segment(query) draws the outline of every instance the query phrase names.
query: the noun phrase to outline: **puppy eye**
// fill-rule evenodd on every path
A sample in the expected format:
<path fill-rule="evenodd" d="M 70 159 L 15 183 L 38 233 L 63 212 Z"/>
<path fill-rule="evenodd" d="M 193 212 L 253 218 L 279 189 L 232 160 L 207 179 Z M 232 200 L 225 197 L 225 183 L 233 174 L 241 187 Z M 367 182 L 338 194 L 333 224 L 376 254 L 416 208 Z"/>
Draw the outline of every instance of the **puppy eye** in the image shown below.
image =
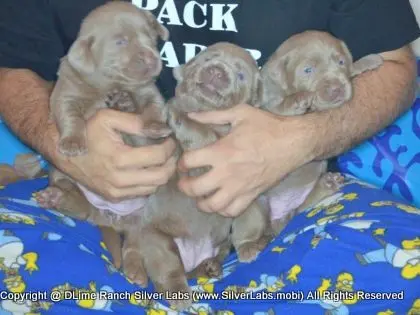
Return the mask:
<path fill-rule="evenodd" d="M 339 63 L 339 65 L 343 66 L 345 64 L 345 60 L 344 59 L 340 59 L 338 63 Z"/>
<path fill-rule="evenodd" d="M 128 39 L 124 37 L 125 38 L 118 38 L 116 41 L 116 45 L 119 46 L 126 46 L 128 43 Z"/>
<path fill-rule="evenodd" d="M 243 81 L 245 79 L 245 75 L 241 72 L 237 73 L 237 76 L 240 81 Z"/>
<path fill-rule="evenodd" d="M 308 66 L 303 69 L 304 71 L 304 73 L 309 74 L 313 72 L 313 68 Z"/>

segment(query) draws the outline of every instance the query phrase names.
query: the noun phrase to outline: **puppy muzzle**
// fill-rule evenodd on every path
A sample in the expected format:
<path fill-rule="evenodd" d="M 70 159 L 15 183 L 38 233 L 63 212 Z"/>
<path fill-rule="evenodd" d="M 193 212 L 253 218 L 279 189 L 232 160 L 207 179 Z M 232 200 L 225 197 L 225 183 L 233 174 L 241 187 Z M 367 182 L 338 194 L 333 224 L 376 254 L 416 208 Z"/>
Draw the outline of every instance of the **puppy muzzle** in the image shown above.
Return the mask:
<path fill-rule="evenodd" d="M 197 71 L 196 77 L 197 86 L 200 91 L 205 97 L 210 98 L 219 97 L 225 95 L 231 91 L 233 82 L 232 73 L 233 70 L 227 65 L 221 62 L 216 62 L 212 61 L 207 63 Z"/>
<path fill-rule="evenodd" d="M 126 69 L 128 76 L 136 79 L 140 81 L 149 80 L 159 75 L 162 69 L 162 62 L 160 58 L 158 53 L 150 49 L 145 48 L 135 55 L 127 65 Z"/>
<path fill-rule="evenodd" d="M 335 107 L 339 106 L 351 98 L 352 90 L 351 82 L 346 78 L 339 76 L 334 77 L 324 77 L 318 85 L 316 89 L 318 92 L 318 100 L 322 103 L 324 103 L 330 107 Z"/>

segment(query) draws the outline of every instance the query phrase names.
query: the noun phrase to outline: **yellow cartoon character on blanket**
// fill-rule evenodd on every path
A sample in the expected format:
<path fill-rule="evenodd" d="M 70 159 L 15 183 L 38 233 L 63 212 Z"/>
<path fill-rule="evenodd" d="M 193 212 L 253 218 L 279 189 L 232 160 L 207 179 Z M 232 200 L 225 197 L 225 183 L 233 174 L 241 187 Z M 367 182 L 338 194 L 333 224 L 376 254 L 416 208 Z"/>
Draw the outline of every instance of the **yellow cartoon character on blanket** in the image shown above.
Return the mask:
<path fill-rule="evenodd" d="M 25 270 L 31 273 L 38 270 L 38 266 L 36 264 L 38 258 L 38 254 L 34 252 L 23 253 L 24 249 L 24 245 L 20 239 L 7 230 L 0 230 L 0 270 L 5 273 L 5 277 L 3 281 L 10 292 L 25 292 L 26 285 L 19 273 L 21 266 L 25 266 Z"/>
<path fill-rule="evenodd" d="M 0 222 L 9 223 L 17 223 L 29 225 L 35 225 L 35 220 L 30 216 L 23 213 L 13 211 L 5 208 L 0 205 Z"/>
<path fill-rule="evenodd" d="M 412 206 L 396 202 L 390 201 L 376 201 L 378 202 L 373 202 L 372 201 L 371 206 L 376 207 L 383 207 L 387 206 L 391 207 L 395 207 L 405 212 L 412 214 L 420 215 L 420 209 L 417 208 Z"/>
<path fill-rule="evenodd" d="M 361 264 L 364 265 L 381 262 L 386 262 L 397 268 L 401 268 L 401 276 L 405 279 L 410 280 L 420 276 L 420 238 L 417 237 L 412 240 L 404 240 L 400 248 L 375 237 L 375 238 L 382 246 L 382 248 L 370 251 L 364 254 L 356 253 L 356 257 Z"/>
<path fill-rule="evenodd" d="M 325 215 L 333 215 L 338 213 L 344 209 L 344 205 L 339 202 L 344 201 L 350 201 L 354 200 L 358 197 L 356 193 L 350 193 L 344 194 L 343 192 L 339 192 L 324 199 L 315 206 L 316 207 L 309 208 L 305 211 L 308 218 L 313 217 L 324 211 Z"/>
<path fill-rule="evenodd" d="M 357 230 L 362 231 L 369 229 L 373 224 L 379 222 L 379 220 L 359 219 L 364 216 L 365 212 L 352 212 L 354 213 L 345 214 L 339 216 L 335 215 L 319 218 L 316 223 L 304 227 L 304 228 L 286 235 L 283 239 L 283 243 L 287 243 L 291 244 L 300 235 L 312 230 L 314 235 L 311 241 L 312 248 L 316 248 L 322 240 L 329 239 L 333 239 L 332 235 L 326 231 L 326 228 L 329 224 L 336 223 L 341 226 Z"/>
<path fill-rule="evenodd" d="M 353 287 L 354 283 L 354 278 L 352 274 L 347 272 L 341 272 L 337 277 L 334 286 L 332 283 L 331 279 L 322 279 L 319 287 L 314 291 L 309 291 L 305 300 L 298 303 L 311 304 L 319 304 L 323 309 L 328 310 L 328 314 L 333 314 L 340 315 L 349 314 L 349 310 L 348 306 L 357 303 L 358 300 Z"/>

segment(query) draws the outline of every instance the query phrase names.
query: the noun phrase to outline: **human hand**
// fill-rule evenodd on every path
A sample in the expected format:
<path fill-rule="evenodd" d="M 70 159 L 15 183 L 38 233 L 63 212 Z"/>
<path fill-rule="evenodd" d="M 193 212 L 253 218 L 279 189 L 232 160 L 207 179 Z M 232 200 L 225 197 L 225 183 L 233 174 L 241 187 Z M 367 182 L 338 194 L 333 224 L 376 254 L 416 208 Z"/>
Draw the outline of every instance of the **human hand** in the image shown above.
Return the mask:
<path fill-rule="evenodd" d="M 151 194 L 160 186 L 166 183 L 175 171 L 176 162 L 172 154 L 175 148 L 175 142 L 169 138 L 161 144 L 134 148 L 124 144 L 119 132 L 140 135 L 143 125 L 141 118 L 137 115 L 107 109 L 100 111 L 87 122 L 87 143 L 88 151 L 85 155 L 69 157 L 56 153 L 52 162 L 65 173 L 77 181 L 110 201 L 117 201 Z"/>
<path fill-rule="evenodd" d="M 234 217 L 242 213 L 258 195 L 264 192 L 289 173 L 311 160 L 311 139 L 299 116 L 280 117 L 245 104 L 240 104 L 231 109 L 190 114 L 190 118 L 205 124 L 231 124 L 232 128 L 229 134 L 210 145 L 200 149 L 185 152 L 179 162 L 179 168 L 184 172 L 189 169 L 206 166 L 211 166 L 211 170 L 199 177 L 183 177 L 178 184 L 180 189 L 190 197 L 198 198 L 198 207 L 206 212 L 217 212 L 223 215 Z"/>

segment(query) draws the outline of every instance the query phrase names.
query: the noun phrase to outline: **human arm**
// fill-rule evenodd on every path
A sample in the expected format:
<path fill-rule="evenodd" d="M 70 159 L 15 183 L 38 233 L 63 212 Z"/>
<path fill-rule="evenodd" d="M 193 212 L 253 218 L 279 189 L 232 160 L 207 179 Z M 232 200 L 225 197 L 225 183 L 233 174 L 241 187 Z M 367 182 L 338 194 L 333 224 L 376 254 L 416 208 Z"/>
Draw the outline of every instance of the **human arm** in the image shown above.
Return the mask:
<path fill-rule="evenodd" d="M 371 136 L 389 124 L 409 107 L 413 99 L 415 78 L 415 63 L 407 44 L 419 36 L 419 30 L 408 2 L 395 0 L 378 1 L 337 0 L 329 21 L 330 31 L 348 44 L 356 60 L 371 53 L 380 53 L 386 62 L 377 70 L 363 74 L 354 80 L 355 88 L 353 100 L 342 107 L 322 113 L 314 113 L 298 117 L 276 117 L 245 105 L 240 105 L 231 110 L 215 113 L 203 113 L 195 118 L 204 123 L 233 123 L 233 130 L 227 137 L 204 149 L 185 153 L 179 164 L 182 169 L 210 165 L 214 168 L 199 178 L 183 178 L 179 183 L 180 188 L 188 195 L 199 198 L 198 203 L 201 209 L 210 212 L 218 212 L 231 216 L 236 216 L 257 196 L 286 175 L 300 166 L 312 160 L 323 159 L 338 155 Z M 201 197 L 217 189 L 215 194 L 205 198 Z M 372 21 L 376 23 L 373 28 Z"/>
<path fill-rule="evenodd" d="M 210 197 L 199 199 L 198 204 L 201 209 L 208 212 L 219 212 L 228 216 L 236 216 L 244 210 L 251 201 L 289 173 L 312 160 L 325 159 L 342 153 L 376 133 L 389 124 L 409 107 L 412 102 L 414 94 L 413 84 L 415 76 L 415 66 L 411 52 L 406 47 L 392 52 L 383 53 L 384 65 L 376 71 L 363 74 L 355 80 L 354 98 L 342 107 L 322 112 L 298 116 L 278 117 L 246 105 L 239 105 L 233 109 L 225 111 L 202 113 L 194 118 L 204 123 L 231 123 L 233 127 L 231 134 L 214 144 L 203 149 L 185 153 L 180 162 L 180 168 L 186 169 L 210 164 L 214 169 L 199 178 L 183 178 L 179 183 L 180 188 L 190 196 L 199 198 L 219 189 Z"/>
<path fill-rule="evenodd" d="M 390 124 L 411 106 L 415 96 L 416 72 L 416 65 L 414 56 L 410 48 L 407 46 L 397 50 L 383 53 L 384 64 L 376 71 L 364 73 L 353 80 L 354 88 L 354 95 L 351 101 L 341 107 L 323 112 L 312 113 L 301 117 L 303 123 L 308 124 L 311 129 L 318 130 L 318 135 L 309 140 L 313 145 L 310 151 L 311 159 L 326 159 L 339 155 L 372 136 Z"/>
<path fill-rule="evenodd" d="M 171 157 L 174 147 L 173 141 L 168 141 L 161 145 L 151 146 L 140 148 L 131 148 L 125 145 L 115 130 L 136 134 L 141 132 L 142 122 L 136 115 L 108 110 L 103 111 L 88 122 L 88 143 L 89 153 L 84 156 L 71 158 L 61 155 L 57 150 L 58 132 L 55 124 L 49 121 L 49 97 L 52 85 L 28 69 L 10 69 L 0 68 L 0 114 L 9 127 L 18 135 L 21 140 L 40 153 L 54 165 L 73 178 L 109 199 L 113 200 L 152 193 L 159 185 L 164 184 L 174 171 L 175 161 Z"/>
<path fill-rule="evenodd" d="M 66 1 L 54 3 L 55 7 L 46 2 L 37 0 L 28 2 L 23 10 L 18 2 L 11 0 L 0 1 L 0 33 L 3 37 L 0 46 L 0 115 L 4 121 L 22 141 L 39 152 L 54 165 L 94 191 L 101 193 L 108 199 L 117 199 L 151 192 L 160 184 L 166 182 L 175 167 L 175 160 L 170 158 L 174 145 L 171 140 L 162 145 L 143 148 L 130 148 L 124 145 L 114 129 L 131 133 L 140 133 L 142 122 L 137 116 L 105 110 L 91 119 L 88 124 L 88 148 L 90 153 L 85 156 L 74 158 L 63 157 L 56 151 L 58 136 L 56 125 L 48 121 L 49 109 L 49 97 L 54 81 L 60 58 L 66 53 L 68 46 L 77 34 L 81 19 L 94 7 L 104 2 L 103 0 Z"/>

